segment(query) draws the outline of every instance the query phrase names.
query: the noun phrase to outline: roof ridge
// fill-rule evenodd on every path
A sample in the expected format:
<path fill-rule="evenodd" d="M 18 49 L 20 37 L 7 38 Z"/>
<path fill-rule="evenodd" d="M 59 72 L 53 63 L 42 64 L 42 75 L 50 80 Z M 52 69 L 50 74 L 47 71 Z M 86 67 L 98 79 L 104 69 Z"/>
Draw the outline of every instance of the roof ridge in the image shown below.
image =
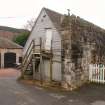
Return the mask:
<path fill-rule="evenodd" d="M 43 8 L 47 14 L 54 25 L 56 29 L 59 29 L 61 24 L 61 19 L 63 18 L 60 18 L 64 15 L 62 14 L 57 12 L 49 9 L 47 8 Z"/>
<path fill-rule="evenodd" d="M 63 14 L 53 10 L 45 7 L 42 8 L 48 11 L 53 12 L 60 15 L 64 15 Z"/>

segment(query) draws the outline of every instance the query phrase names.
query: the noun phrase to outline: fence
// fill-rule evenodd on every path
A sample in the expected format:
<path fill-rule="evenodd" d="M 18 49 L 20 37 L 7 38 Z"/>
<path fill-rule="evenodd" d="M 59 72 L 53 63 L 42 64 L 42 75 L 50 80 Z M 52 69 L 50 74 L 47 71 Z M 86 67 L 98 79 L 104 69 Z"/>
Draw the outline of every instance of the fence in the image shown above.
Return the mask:
<path fill-rule="evenodd" d="M 101 83 L 105 83 L 105 65 L 101 64 L 90 64 L 89 67 L 89 80 L 92 82 Z"/>

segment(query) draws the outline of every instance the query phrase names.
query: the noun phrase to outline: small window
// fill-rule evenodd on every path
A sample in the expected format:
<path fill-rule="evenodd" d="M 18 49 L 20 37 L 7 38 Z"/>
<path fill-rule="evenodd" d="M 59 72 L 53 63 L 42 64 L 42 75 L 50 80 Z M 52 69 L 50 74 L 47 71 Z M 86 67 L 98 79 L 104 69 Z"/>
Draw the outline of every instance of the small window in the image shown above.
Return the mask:
<path fill-rule="evenodd" d="M 43 15 L 43 18 L 47 17 L 45 16 L 47 15 Z"/>
<path fill-rule="evenodd" d="M 19 63 L 22 63 L 22 57 L 19 57 Z"/>

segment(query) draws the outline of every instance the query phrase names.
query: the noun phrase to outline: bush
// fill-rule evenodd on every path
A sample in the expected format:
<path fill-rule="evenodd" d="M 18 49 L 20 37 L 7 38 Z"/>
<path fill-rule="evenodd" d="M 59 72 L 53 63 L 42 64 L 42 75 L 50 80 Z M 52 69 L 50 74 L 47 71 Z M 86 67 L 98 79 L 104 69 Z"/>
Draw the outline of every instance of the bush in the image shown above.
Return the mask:
<path fill-rule="evenodd" d="M 29 36 L 30 32 L 26 31 L 28 32 L 24 32 L 17 36 L 14 40 L 14 42 L 24 47 L 25 44 Z"/>

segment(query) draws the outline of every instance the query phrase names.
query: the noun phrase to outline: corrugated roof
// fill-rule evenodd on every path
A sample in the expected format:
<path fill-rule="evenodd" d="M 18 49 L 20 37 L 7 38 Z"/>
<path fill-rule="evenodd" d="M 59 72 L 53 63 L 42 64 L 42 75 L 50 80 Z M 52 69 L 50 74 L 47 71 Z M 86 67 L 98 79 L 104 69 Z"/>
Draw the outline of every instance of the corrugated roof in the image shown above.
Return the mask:
<path fill-rule="evenodd" d="M 12 41 L 5 38 L 1 38 L 0 36 L 0 48 L 4 48 L 13 49 L 22 49 L 23 47 L 19 45 Z"/>

